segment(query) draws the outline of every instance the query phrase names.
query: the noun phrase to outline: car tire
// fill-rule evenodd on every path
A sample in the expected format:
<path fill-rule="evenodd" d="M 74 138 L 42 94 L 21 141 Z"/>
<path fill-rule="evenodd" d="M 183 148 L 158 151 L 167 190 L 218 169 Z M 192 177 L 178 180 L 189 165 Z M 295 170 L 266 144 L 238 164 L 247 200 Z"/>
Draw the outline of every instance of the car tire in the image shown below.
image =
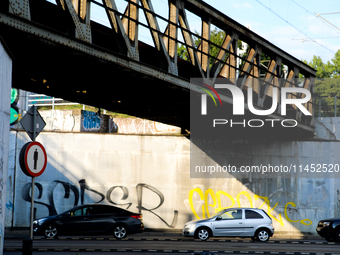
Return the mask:
<path fill-rule="evenodd" d="M 340 228 L 338 228 L 335 235 L 334 240 L 336 242 L 340 242 Z"/>
<path fill-rule="evenodd" d="M 195 236 L 195 238 L 199 239 L 203 241 L 209 240 L 208 239 L 210 236 L 210 232 L 208 228 L 200 228 L 196 231 Z"/>
<path fill-rule="evenodd" d="M 257 241 L 257 237 L 256 236 L 252 236 L 254 237 L 251 237 L 252 242 L 253 241 Z"/>
<path fill-rule="evenodd" d="M 117 239 L 121 239 L 126 237 L 127 235 L 127 230 L 125 226 L 121 225 L 118 225 L 114 227 L 113 232 L 113 236 Z"/>
<path fill-rule="evenodd" d="M 265 242 L 267 242 L 268 241 L 270 237 L 269 233 L 267 229 L 261 229 L 257 231 L 255 237 L 258 241 Z"/>
<path fill-rule="evenodd" d="M 57 237 L 59 233 L 58 234 L 58 230 L 57 226 L 50 224 L 51 225 L 47 225 L 44 229 L 44 236 L 47 238 L 55 238 Z"/>

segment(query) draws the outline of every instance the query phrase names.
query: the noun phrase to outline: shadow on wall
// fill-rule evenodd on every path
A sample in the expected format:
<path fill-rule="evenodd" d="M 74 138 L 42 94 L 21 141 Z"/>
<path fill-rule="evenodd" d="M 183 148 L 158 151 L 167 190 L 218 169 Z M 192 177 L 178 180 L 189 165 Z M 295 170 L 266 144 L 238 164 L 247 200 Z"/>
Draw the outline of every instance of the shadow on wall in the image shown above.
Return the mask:
<path fill-rule="evenodd" d="M 73 206 L 91 203 L 104 203 L 113 205 L 140 213 L 143 213 L 144 222 L 146 227 L 152 227 L 154 222 L 159 222 L 156 224 L 170 228 L 175 228 L 178 220 L 178 210 L 169 210 L 164 214 L 165 197 L 162 191 L 147 183 L 123 184 L 119 180 L 119 185 L 109 183 L 108 178 L 100 178 L 99 171 L 90 171 L 84 159 L 84 153 L 81 158 L 76 155 L 70 155 L 65 151 L 61 151 L 58 135 L 42 133 L 39 137 L 41 144 L 48 144 L 50 151 L 46 148 L 48 156 L 48 162 L 45 173 L 36 178 L 34 200 L 35 205 L 34 214 L 34 219 L 52 215 L 56 215 L 74 207 Z M 16 188 L 12 206 L 13 227 L 18 227 L 29 226 L 29 215 L 31 199 L 31 178 L 24 175 L 18 166 L 15 178 Z M 18 143 L 17 150 L 19 152 L 21 148 L 28 140 L 27 135 L 19 131 L 17 142 Z M 110 173 L 106 171 L 101 174 L 105 176 Z M 69 135 L 73 140 L 76 135 Z M 84 138 L 84 133 L 79 135 Z M 71 152 L 74 148 L 68 148 Z M 86 177 L 81 179 L 79 176 Z M 71 141 L 72 144 L 77 141 Z M 87 138 L 91 138 L 90 134 Z M 54 151 L 50 150 L 54 147 Z"/>
<path fill-rule="evenodd" d="M 337 191 L 333 189 L 339 181 L 335 178 L 324 178 L 320 175 L 309 172 L 310 177 L 298 174 L 300 164 L 307 166 L 306 162 L 312 163 L 318 163 L 315 155 L 302 159 L 305 147 L 318 146 L 318 143 L 306 142 L 263 140 L 217 140 L 191 139 L 191 178 L 198 178 L 195 187 L 189 192 L 189 197 L 185 202 L 187 209 L 193 213 L 196 219 L 205 218 L 224 208 L 237 207 L 251 207 L 264 209 L 273 220 L 276 231 L 290 231 L 316 234 L 315 229 L 319 220 L 336 216 L 337 212 L 332 204 L 339 204 Z M 294 167 L 295 164 L 298 169 L 297 173 L 283 172 L 284 166 Z M 253 166 L 258 166 L 252 170 L 258 170 L 262 165 L 262 172 L 241 172 L 241 168 L 251 170 Z"/>

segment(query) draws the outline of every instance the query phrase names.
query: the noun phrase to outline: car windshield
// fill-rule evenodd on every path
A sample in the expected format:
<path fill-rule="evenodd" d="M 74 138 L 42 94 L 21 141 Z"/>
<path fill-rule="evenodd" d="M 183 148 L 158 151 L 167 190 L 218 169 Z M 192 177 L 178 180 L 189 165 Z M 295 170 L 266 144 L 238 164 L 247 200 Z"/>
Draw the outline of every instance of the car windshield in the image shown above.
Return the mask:
<path fill-rule="evenodd" d="M 224 211 L 219 211 L 217 212 L 210 217 L 211 218 L 217 217 L 219 215 Z"/>

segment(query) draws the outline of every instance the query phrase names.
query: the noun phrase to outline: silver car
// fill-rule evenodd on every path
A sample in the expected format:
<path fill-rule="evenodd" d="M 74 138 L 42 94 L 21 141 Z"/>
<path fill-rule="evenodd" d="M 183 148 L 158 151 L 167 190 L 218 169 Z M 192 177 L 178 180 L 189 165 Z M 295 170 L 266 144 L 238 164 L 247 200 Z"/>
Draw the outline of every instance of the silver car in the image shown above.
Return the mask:
<path fill-rule="evenodd" d="M 184 225 L 183 234 L 184 236 L 198 238 L 202 240 L 206 240 L 210 237 L 250 237 L 253 241 L 258 240 L 264 242 L 268 241 L 270 237 L 274 234 L 274 228 L 272 224 L 272 220 L 265 211 L 261 209 L 247 208 L 229 208 L 218 212 L 211 217 L 207 219 L 191 221 Z"/>

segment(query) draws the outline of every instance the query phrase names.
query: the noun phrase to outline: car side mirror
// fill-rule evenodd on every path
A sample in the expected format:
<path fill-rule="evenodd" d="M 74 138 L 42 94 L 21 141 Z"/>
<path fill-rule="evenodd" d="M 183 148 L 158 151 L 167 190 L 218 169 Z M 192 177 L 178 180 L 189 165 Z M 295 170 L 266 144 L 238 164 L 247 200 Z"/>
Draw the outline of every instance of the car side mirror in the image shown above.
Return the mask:
<path fill-rule="evenodd" d="M 217 221 L 222 220 L 222 217 L 220 216 L 219 215 L 216 219 Z"/>

